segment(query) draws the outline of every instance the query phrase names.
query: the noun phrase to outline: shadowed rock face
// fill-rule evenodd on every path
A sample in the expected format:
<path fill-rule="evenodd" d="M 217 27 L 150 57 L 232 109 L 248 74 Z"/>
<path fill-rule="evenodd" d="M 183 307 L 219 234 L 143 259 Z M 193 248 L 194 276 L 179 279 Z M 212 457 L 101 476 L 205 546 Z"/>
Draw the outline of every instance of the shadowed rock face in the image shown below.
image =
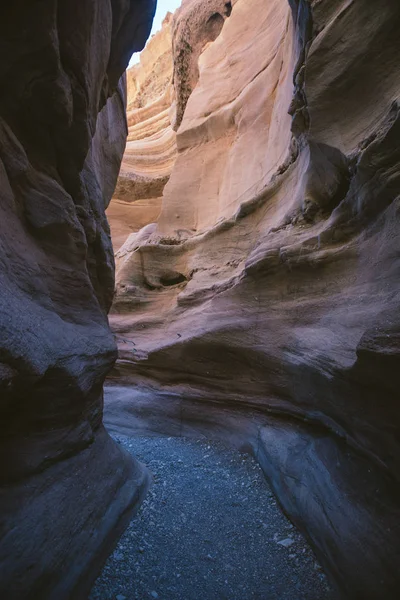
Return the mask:
<path fill-rule="evenodd" d="M 105 316 L 113 298 L 114 263 L 108 225 L 104 212 L 114 189 L 126 138 L 125 81 L 120 79 L 133 51 L 142 49 L 149 33 L 155 7 L 154 0 L 71 0 L 36 2 L 20 0 L 3 4 L 0 13 L 0 263 L 0 446 L 1 468 L 0 512 L 0 596 L 4 598 L 83 598 L 131 510 L 137 506 L 146 488 L 147 472 L 119 449 L 106 434 L 102 425 L 103 381 L 116 357 L 116 347 Z"/>
<path fill-rule="evenodd" d="M 228 438 L 256 453 L 286 512 L 309 537 L 322 563 L 344 597 L 362 599 L 397 598 L 399 583 L 399 487 L 400 283 L 399 235 L 400 161 L 400 72 L 398 68 L 400 12 L 398 1 L 384 0 L 377 11 L 371 1 L 236 0 L 216 40 L 206 46 L 197 62 L 198 78 L 191 89 L 175 80 L 176 103 L 185 110 L 177 134 L 178 158 L 164 192 L 159 222 L 131 236 L 119 252 L 118 287 L 111 322 L 119 341 L 119 360 L 112 376 L 118 384 L 135 383 L 136 391 L 111 386 L 107 393 L 107 422 L 118 431 L 144 428 L 188 434 L 199 430 Z M 183 57 L 180 50 L 185 40 L 194 47 L 178 29 L 174 39 L 175 75 Z M 199 14 L 194 0 L 183 4 L 182 15 Z M 185 32 L 198 25 L 188 17 Z M 182 81 L 190 81 L 187 68 Z"/>

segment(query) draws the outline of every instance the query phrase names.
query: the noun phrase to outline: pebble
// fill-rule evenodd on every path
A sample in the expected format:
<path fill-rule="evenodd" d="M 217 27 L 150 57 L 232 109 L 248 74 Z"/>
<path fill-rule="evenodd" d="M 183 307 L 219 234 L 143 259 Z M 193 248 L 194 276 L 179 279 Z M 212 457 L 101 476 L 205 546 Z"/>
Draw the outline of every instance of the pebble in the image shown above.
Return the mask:
<path fill-rule="evenodd" d="M 292 545 L 294 542 L 295 541 L 291 538 L 286 538 L 277 542 L 278 544 L 284 547 L 288 547 Z"/>
<path fill-rule="evenodd" d="M 115 560 L 119 561 L 123 560 L 123 554 L 122 554 L 118 552 L 114 552 L 113 556 Z"/>

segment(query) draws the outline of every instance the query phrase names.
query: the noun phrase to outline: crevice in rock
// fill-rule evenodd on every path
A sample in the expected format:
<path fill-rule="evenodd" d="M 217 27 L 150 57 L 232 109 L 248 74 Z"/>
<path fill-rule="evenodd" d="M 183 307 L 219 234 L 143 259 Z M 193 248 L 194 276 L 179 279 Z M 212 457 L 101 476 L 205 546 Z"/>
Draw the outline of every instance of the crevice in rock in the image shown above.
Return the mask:
<path fill-rule="evenodd" d="M 166 287 L 178 285 L 183 283 L 187 281 L 187 277 L 184 275 L 180 273 L 169 273 L 160 277 L 160 282 L 162 286 Z"/>

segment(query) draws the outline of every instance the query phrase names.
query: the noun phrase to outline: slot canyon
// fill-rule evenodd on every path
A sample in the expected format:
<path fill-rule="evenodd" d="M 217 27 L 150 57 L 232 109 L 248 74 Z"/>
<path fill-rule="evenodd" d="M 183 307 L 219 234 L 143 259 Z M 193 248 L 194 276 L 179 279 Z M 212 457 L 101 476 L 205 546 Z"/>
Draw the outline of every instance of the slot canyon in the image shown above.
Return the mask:
<path fill-rule="evenodd" d="M 400 160 L 400 4 L 394 0 L 280 0 L 184 0 L 175 13 L 167 13 L 158 32 L 150 36 L 157 0 L 17 0 L 0 6 L 1 55 L 0 60 L 0 396 L 1 402 L 0 597 L 5 600 L 143 600 L 147 597 L 163 600 L 328 600 L 395 600 L 400 594 Z M 234 592 L 210 591 L 174 592 L 149 591 L 126 597 L 100 573 L 108 557 L 118 555 L 124 530 L 148 534 L 150 524 L 163 514 L 165 531 L 156 538 L 164 555 L 173 550 L 168 535 L 177 536 L 175 517 L 202 522 L 203 514 L 187 507 L 209 489 L 205 513 L 234 521 L 242 497 L 234 493 L 228 511 L 223 503 L 233 487 L 246 486 L 244 530 L 259 527 L 254 548 L 244 535 L 237 562 L 258 561 L 250 573 L 255 586 Z M 303 549 L 305 565 L 317 560 L 326 576 L 308 573 L 296 591 L 257 587 L 257 580 L 274 560 L 301 565 L 290 545 Z M 187 482 L 175 501 L 160 495 L 161 512 L 154 509 L 154 488 L 175 489 L 181 463 Z M 204 578 L 211 577 L 214 554 L 205 550 Z M 129 67 L 132 54 L 141 51 L 140 62 Z M 206 458 L 213 466 L 197 470 Z M 277 566 L 276 580 L 287 577 Z"/>

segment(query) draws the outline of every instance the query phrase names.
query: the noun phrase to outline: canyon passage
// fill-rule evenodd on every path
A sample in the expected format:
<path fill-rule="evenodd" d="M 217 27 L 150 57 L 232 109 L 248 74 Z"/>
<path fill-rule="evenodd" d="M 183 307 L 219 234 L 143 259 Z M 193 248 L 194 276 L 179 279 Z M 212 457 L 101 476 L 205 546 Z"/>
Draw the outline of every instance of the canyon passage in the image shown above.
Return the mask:
<path fill-rule="evenodd" d="M 1 52 L 0 61 L 0 397 L 1 401 L 0 596 L 7 599 L 164 598 L 235 597 L 380 600 L 398 598 L 400 553 L 399 419 L 400 381 L 400 69 L 400 5 L 394 0 L 315 0 L 185 0 L 149 40 L 138 63 L 126 71 L 132 54 L 145 48 L 156 8 L 156 0 L 20 0 L 0 8 Z M 189 590 L 178 581 L 149 586 L 157 567 L 146 561 L 146 535 L 160 535 L 161 560 L 188 533 L 177 526 L 195 514 L 198 523 L 213 505 L 221 532 L 230 519 L 243 553 L 256 556 L 254 572 L 225 585 L 224 543 L 197 565 L 207 585 Z M 265 583 L 272 564 L 281 576 Z M 130 582 L 117 590 L 110 580 Z M 196 468 L 203 487 L 196 493 Z"/>

